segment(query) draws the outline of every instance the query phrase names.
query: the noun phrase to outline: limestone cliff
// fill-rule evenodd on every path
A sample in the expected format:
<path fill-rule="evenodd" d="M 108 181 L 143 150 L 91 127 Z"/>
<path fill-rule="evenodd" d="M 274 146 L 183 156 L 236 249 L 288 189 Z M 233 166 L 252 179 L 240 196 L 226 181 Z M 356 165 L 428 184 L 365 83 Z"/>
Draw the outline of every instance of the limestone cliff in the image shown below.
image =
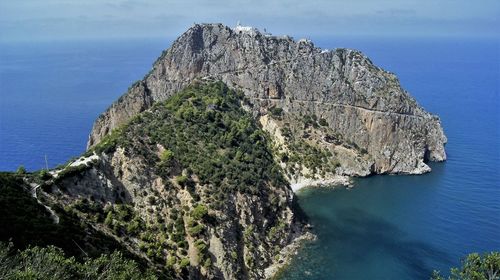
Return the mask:
<path fill-rule="evenodd" d="M 237 27 L 233 29 L 220 24 L 197 24 L 185 32 L 158 58 L 149 74 L 141 81 L 137 83 L 96 120 L 88 142 L 89 147 L 96 145 L 106 135 L 134 116 L 152 106 L 154 102 L 164 100 L 195 80 L 206 78 L 221 80 L 231 87 L 243 91 L 251 103 L 249 107 L 256 117 L 271 116 L 270 110 L 280 111 L 273 120 L 279 133 L 284 129 L 292 133 L 291 137 L 324 152 L 328 164 L 335 163 L 335 168 L 326 172 L 333 174 L 362 176 L 375 173 L 395 173 L 418 174 L 431 171 L 425 162 L 446 160 L 444 147 L 446 140 L 439 118 L 425 111 L 400 85 L 396 76 L 377 67 L 368 58 L 358 51 L 347 49 L 323 50 L 316 47 L 308 40 L 294 40 L 287 36 L 279 37 L 262 33 L 252 28 Z M 302 176 L 298 170 L 308 176 L 321 176 L 310 172 L 300 163 L 288 164 L 282 161 L 281 165 L 290 169 L 289 178 Z M 286 143 L 276 148 L 282 152 L 291 150 Z M 306 124 L 305 119 L 313 120 Z"/>

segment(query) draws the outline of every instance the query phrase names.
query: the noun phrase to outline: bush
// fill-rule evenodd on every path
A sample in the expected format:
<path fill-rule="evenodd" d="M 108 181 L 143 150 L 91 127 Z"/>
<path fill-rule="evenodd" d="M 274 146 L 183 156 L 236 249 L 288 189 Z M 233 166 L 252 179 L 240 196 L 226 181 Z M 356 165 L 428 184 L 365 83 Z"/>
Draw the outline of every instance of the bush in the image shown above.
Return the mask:
<path fill-rule="evenodd" d="M 26 174 L 26 170 L 24 166 L 22 164 L 21 167 L 20 165 L 16 171 L 16 174 L 21 175 L 22 175 Z"/>
<path fill-rule="evenodd" d="M 206 257 L 205 262 L 204 260 L 203 266 L 204 268 L 208 268 L 212 265 L 212 261 L 210 257 Z"/>
<path fill-rule="evenodd" d="M 40 179 L 46 181 L 44 180 L 48 180 L 52 178 L 52 175 L 46 170 L 44 169 L 40 171 L 39 176 Z"/>
<path fill-rule="evenodd" d="M 116 252 L 109 255 L 102 255 L 98 258 L 94 259 L 89 259 L 83 263 L 76 261 L 74 257 L 66 257 L 64 253 L 60 248 L 49 246 L 44 248 L 38 247 L 29 248 L 23 251 L 16 252 L 12 249 L 12 245 L 6 245 L 0 241 L 0 274 L 7 279 L 51 279 L 55 280 L 76 279 L 135 279 L 139 280 L 148 279 L 158 279 L 151 271 L 142 272 L 135 261 L 124 258 L 120 252 Z"/>
<path fill-rule="evenodd" d="M 322 126 L 328 126 L 328 121 L 327 123 L 326 119 L 322 118 L 319 120 L 319 125 Z"/>
<path fill-rule="evenodd" d="M 180 268 L 185 268 L 190 265 L 190 261 L 189 258 L 183 258 L 180 263 L 180 265 L 179 263 Z"/>
<path fill-rule="evenodd" d="M 191 217 L 192 217 L 196 220 L 200 220 L 202 219 L 208 214 L 208 210 L 206 206 L 202 204 L 198 204 L 191 212 Z"/>
<path fill-rule="evenodd" d="M 189 234 L 193 236 L 200 234 L 204 229 L 205 228 L 203 224 L 199 224 L 195 226 L 188 229 Z"/>
<path fill-rule="evenodd" d="M 447 278 L 450 280 L 474 280 L 499 279 L 500 275 L 500 252 L 492 252 L 482 255 L 482 256 L 476 253 L 469 254 L 466 259 L 462 261 L 462 268 L 452 268 L 450 277 Z M 434 271 L 431 279 L 436 280 L 442 280 L 446 279 L 440 275 L 439 271 Z"/>
<path fill-rule="evenodd" d="M 160 156 L 160 160 L 166 162 L 171 160 L 172 158 L 173 160 L 173 155 L 172 151 L 171 151 L 167 149 L 163 151 Z"/>
<path fill-rule="evenodd" d="M 176 182 L 181 186 L 186 186 L 188 181 L 188 178 L 186 176 L 182 175 L 177 177 L 176 178 Z"/>
<path fill-rule="evenodd" d="M 283 109 L 278 107 L 273 107 L 269 109 L 269 111 L 273 117 L 280 118 L 282 117 L 283 113 Z"/>
<path fill-rule="evenodd" d="M 142 229 L 142 222 L 138 219 L 136 219 L 132 221 L 127 225 L 127 232 L 132 235 L 137 235 Z"/>

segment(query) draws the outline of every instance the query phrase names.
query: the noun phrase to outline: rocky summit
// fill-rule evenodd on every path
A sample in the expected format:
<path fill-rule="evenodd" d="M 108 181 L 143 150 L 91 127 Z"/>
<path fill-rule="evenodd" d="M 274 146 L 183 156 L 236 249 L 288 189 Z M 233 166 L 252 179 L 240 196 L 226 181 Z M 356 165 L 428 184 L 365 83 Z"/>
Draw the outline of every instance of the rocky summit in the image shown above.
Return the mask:
<path fill-rule="evenodd" d="M 89 138 L 88 147 L 94 146 L 106 135 L 155 103 L 166 99 L 194 81 L 201 79 L 221 80 L 231 88 L 242 91 L 250 102 L 250 109 L 256 118 L 260 119 L 265 129 L 269 129 L 284 159 L 290 158 L 291 145 L 299 146 L 307 150 L 311 146 L 326 155 L 323 163 L 335 164 L 334 170 L 324 170 L 319 174 L 313 170 L 315 166 L 301 162 L 282 162 L 286 167 L 289 179 L 299 181 L 306 177 L 313 178 L 328 177 L 328 174 L 363 176 L 371 174 L 419 174 L 431 171 L 426 161 L 442 161 L 446 159 L 444 147 L 446 140 L 439 118 L 425 111 L 400 85 L 396 76 L 376 66 L 359 51 L 347 49 L 326 50 L 318 48 L 309 40 L 295 40 L 288 36 L 275 36 L 247 27 L 230 28 L 221 24 L 196 24 L 179 37 L 158 59 L 143 80 L 137 82 L 96 120 Z"/>

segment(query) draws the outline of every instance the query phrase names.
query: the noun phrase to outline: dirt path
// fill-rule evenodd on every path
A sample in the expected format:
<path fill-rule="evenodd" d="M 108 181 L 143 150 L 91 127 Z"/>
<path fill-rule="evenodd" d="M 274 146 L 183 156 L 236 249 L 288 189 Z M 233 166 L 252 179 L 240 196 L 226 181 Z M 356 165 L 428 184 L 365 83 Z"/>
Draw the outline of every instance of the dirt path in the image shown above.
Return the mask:
<path fill-rule="evenodd" d="M 38 199 L 37 195 L 37 191 L 40 186 L 39 184 L 35 185 L 30 185 L 32 186 L 31 193 L 32 197 L 35 198 L 40 205 L 44 206 L 44 207 L 50 214 L 51 219 L 52 219 L 55 224 L 59 224 L 59 218 L 55 212 L 52 208 L 44 204 Z"/>

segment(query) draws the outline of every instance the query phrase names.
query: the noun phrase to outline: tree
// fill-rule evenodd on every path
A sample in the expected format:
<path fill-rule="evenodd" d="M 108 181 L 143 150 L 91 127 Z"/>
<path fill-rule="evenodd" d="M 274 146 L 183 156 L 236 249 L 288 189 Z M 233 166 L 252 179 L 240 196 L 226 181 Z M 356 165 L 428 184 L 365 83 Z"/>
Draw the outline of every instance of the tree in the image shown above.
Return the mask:
<path fill-rule="evenodd" d="M 109 212 L 108 212 L 104 222 L 106 224 L 104 225 L 111 226 L 113 222 L 113 212 L 111 211 Z"/>
<path fill-rule="evenodd" d="M 160 160 L 164 162 L 168 162 L 173 158 L 173 154 L 171 150 L 166 149 L 161 153 L 160 158 Z"/>
<path fill-rule="evenodd" d="M 200 220 L 205 217 L 208 213 L 208 210 L 206 206 L 202 204 L 200 204 L 196 206 L 191 213 L 191 216 L 196 220 Z"/>
<path fill-rule="evenodd" d="M 16 171 L 17 174 L 21 175 L 26 174 L 26 170 L 24 166 L 22 164 L 21 167 L 20 165 Z"/>
<path fill-rule="evenodd" d="M 51 280 L 90 279 L 114 279 L 147 280 L 153 280 L 157 278 L 152 270 L 141 271 L 138 264 L 134 261 L 126 258 L 119 252 L 115 252 L 109 255 L 104 254 L 97 258 L 89 258 L 84 263 L 76 261 L 75 257 L 66 257 L 62 249 L 53 246 L 43 247 L 31 247 L 21 251 L 14 250 L 12 244 L 6 244 L 0 241 L 0 279 L 47 279 Z"/>
<path fill-rule="evenodd" d="M 319 120 L 319 125 L 322 126 L 328 126 L 328 121 L 327 123 L 326 119 L 322 118 Z"/>
<path fill-rule="evenodd" d="M 496 280 L 500 279 L 500 252 L 490 252 L 482 256 L 477 253 L 473 253 L 468 255 L 466 259 L 462 261 L 462 268 L 451 268 L 451 275 L 447 278 L 450 280 Z M 439 271 L 434 271 L 431 280 L 444 280 Z"/>
<path fill-rule="evenodd" d="M 48 171 L 44 169 L 40 171 L 39 176 L 41 180 L 47 180 L 51 178 L 52 178 L 52 176 L 49 171 Z M 61 177 L 61 173 L 59 176 Z"/>

